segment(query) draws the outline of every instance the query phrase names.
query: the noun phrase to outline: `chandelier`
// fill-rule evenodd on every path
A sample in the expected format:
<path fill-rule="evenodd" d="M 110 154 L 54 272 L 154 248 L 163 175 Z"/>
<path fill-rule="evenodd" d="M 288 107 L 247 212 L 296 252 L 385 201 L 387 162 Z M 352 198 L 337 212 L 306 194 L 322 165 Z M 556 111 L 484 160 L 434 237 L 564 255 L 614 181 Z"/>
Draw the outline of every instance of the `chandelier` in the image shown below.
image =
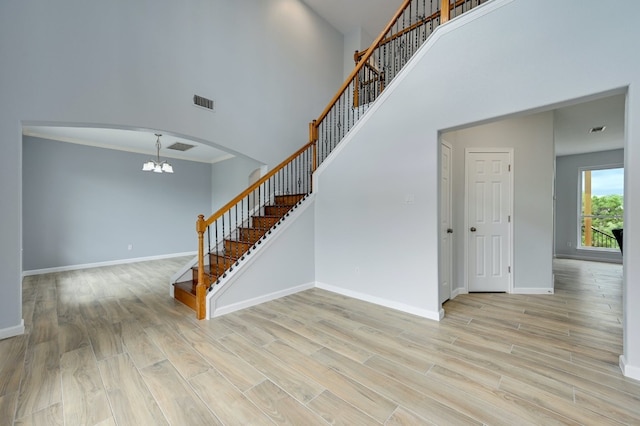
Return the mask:
<path fill-rule="evenodd" d="M 144 163 L 142 170 L 145 171 L 152 171 L 156 173 L 173 173 L 173 169 L 171 165 L 166 161 L 160 161 L 159 153 L 161 146 L 160 140 L 161 134 L 156 133 L 155 135 L 157 138 L 156 144 L 157 154 L 157 160 L 150 160 Z"/>

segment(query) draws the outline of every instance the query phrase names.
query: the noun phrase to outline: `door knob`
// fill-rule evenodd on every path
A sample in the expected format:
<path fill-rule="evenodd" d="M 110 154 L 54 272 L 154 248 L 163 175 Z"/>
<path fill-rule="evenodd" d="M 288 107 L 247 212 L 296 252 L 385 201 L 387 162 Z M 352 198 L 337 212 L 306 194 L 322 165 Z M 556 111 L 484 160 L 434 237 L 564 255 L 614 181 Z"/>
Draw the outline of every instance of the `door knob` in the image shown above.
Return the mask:
<path fill-rule="evenodd" d="M 452 228 L 448 228 L 447 231 L 448 234 L 452 234 L 453 233 L 453 229 Z"/>
<path fill-rule="evenodd" d="M 472 232 L 476 232 L 476 228 L 475 227 L 471 227 L 470 230 Z"/>

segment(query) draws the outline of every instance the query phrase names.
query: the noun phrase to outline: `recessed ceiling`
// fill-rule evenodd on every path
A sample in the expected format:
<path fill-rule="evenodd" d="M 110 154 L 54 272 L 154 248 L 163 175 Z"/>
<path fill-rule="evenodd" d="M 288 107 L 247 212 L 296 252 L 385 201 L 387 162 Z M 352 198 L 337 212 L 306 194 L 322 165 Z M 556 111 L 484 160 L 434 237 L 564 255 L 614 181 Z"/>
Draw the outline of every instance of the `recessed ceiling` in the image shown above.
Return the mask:
<path fill-rule="evenodd" d="M 556 151 L 556 156 L 602 151 L 623 148 L 625 133 L 624 127 L 625 107 L 625 95 L 621 94 L 557 109 L 554 113 L 554 127 Z M 590 130 L 597 127 L 605 127 L 604 131 L 594 133 Z"/>
<path fill-rule="evenodd" d="M 150 155 L 156 157 L 156 131 L 144 131 L 102 128 L 76 127 L 27 125 L 23 127 L 23 135 L 85 145 Z M 233 155 L 205 144 L 191 140 L 166 134 L 160 138 L 162 148 L 160 154 L 163 157 L 208 163 L 213 163 L 234 157 Z M 184 151 L 171 150 L 166 148 L 176 143 L 193 145 L 194 148 Z"/>

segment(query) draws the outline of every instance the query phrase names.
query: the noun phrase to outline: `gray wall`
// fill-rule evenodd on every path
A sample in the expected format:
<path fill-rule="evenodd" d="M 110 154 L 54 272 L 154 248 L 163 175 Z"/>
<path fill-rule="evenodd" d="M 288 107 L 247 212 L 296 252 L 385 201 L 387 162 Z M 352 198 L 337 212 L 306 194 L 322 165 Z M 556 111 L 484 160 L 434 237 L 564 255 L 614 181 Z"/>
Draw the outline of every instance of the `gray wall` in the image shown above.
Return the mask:
<path fill-rule="evenodd" d="M 242 192 L 248 187 L 250 174 L 256 169 L 261 167 L 261 164 L 253 160 L 240 157 L 234 157 L 234 158 L 226 160 L 213 164 L 212 177 L 213 200 L 212 209 L 205 217 L 215 212 Z"/>
<path fill-rule="evenodd" d="M 606 151 L 576 155 L 561 156 L 556 158 L 556 176 L 555 239 L 555 256 L 593 260 L 614 261 L 621 261 L 622 257 L 619 251 L 613 252 L 596 251 L 587 249 L 577 249 L 578 243 L 578 209 L 580 197 L 579 182 L 580 169 L 586 167 L 595 167 L 607 165 L 624 165 L 624 149 Z"/>
<path fill-rule="evenodd" d="M 197 236 L 195 230 L 195 222 L 199 213 L 208 212 L 211 205 L 211 164 L 171 159 L 175 174 L 159 174 L 141 171 L 141 164 L 149 158 L 144 155 L 30 137 L 25 137 L 23 143 L 23 267 L 26 271 L 197 251 Z"/>
<path fill-rule="evenodd" d="M 189 0 L 183 1 L 159 0 L 152 2 L 115 0 L 104 2 L 25 0 L 0 2 L 0 55 L 2 62 L 0 87 L 0 234 L 0 330 L 18 331 L 21 326 L 22 172 L 22 123 L 38 124 L 49 123 L 152 129 L 208 142 L 272 166 L 280 162 L 308 140 L 308 123 L 322 111 L 342 82 L 343 36 L 298 0 Z M 216 113 L 194 107 L 191 100 L 194 93 L 216 100 Z"/>
<path fill-rule="evenodd" d="M 497 122 L 443 134 L 443 138 L 453 145 L 453 196 L 454 254 L 454 288 L 464 288 L 464 246 L 465 238 L 468 234 L 464 228 L 465 158 L 465 148 L 477 147 L 502 148 L 514 148 L 513 179 L 514 183 L 513 240 L 513 280 L 514 292 L 549 290 L 553 289 L 552 273 L 553 219 L 553 163 L 554 159 L 553 112 L 547 112 L 522 117 L 503 120 Z"/>

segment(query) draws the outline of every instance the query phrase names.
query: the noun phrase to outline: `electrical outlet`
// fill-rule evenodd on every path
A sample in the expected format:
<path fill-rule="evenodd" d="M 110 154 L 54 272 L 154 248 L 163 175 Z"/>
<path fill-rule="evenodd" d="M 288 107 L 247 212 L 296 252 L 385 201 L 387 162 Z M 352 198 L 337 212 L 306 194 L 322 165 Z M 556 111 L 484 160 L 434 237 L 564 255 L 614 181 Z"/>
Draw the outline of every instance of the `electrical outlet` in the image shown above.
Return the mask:
<path fill-rule="evenodd" d="M 571 242 L 567 242 L 567 246 L 570 247 L 572 246 L 572 243 Z"/>
<path fill-rule="evenodd" d="M 128 246 L 128 250 L 131 251 L 133 246 L 131 245 L 133 244 L 129 244 Z"/>

